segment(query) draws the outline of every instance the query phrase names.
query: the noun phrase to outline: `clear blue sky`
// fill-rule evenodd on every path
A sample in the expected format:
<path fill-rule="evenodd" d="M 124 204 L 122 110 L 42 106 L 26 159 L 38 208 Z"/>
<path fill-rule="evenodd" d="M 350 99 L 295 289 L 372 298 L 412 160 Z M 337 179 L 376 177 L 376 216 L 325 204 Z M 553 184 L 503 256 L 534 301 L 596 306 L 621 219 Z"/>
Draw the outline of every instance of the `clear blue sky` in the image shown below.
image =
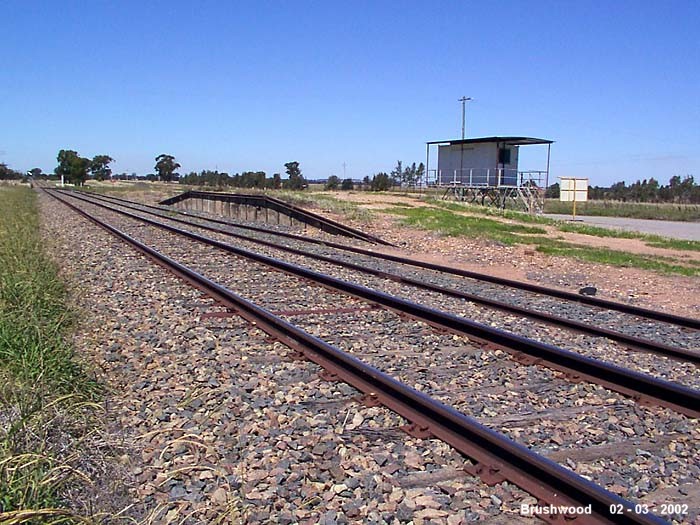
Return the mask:
<path fill-rule="evenodd" d="M 211 2 L 46 1 L 6 0 L 0 3 L 0 113 L 4 122 L 0 134 L 0 161 L 22 171 L 36 166 L 51 172 L 59 149 L 74 149 L 84 156 L 106 153 L 115 158 L 114 172 L 152 172 L 156 154 L 170 153 L 182 164 L 181 172 L 217 168 L 231 173 L 246 170 L 284 171 L 283 163 L 297 159 L 308 179 L 342 174 L 345 161 L 347 176 L 357 178 L 393 167 L 397 159 L 420 162 L 425 158 L 425 141 L 460 137 L 461 121 L 460 96 L 474 97 L 467 110 L 467 136 L 518 135 L 552 138 L 552 176 L 588 176 L 593 185 L 655 177 L 665 184 L 672 175 L 700 174 L 700 1 L 408 2 L 369 1 Z M 523 169 L 544 164 L 544 150 L 531 150 Z"/>

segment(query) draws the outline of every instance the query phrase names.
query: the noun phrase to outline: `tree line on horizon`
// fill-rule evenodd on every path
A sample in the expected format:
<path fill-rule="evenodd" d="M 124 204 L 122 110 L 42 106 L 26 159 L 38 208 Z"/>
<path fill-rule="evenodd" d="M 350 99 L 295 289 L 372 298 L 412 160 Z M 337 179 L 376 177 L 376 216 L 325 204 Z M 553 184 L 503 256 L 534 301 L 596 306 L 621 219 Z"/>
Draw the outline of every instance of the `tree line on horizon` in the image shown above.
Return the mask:
<path fill-rule="evenodd" d="M 639 180 L 629 185 L 622 181 L 614 183 L 610 187 L 588 186 L 588 200 L 607 200 L 628 202 L 700 204 L 700 184 L 696 183 L 692 175 L 681 176 L 675 175 L 670 178 L 668 185 L 662 185 L 654 178 Z M 545 197 L 558 199 L 560 195 L 560 186 L 558 182 L 547 188 Z"/>
<path fill-rule="evenodd" d="M 0 179 L 23 179 L 29 176 L 39 179 L 62 179 L 69 184 L 82 185 L 90 178 L 97 180 L 140 180 L 175 182 L 194 185 L 229 186 L 251 188 L 284 188 L 297 190 L 306 188 L 308 184 L 302 174 L 297 161 L 285 163 L 287 177 L 284 181 L 279 173 L 275 173 L 271 179 L 267 179 L 265 172 L 245 172 L 231 176 L 223 172 L 204 170 L 200 173 L 192 172 L 182 177 L 177 171 L 181 166 L 171 154 L 160 154 L 155 159 L 154 173 L 150 173 L 145 176 L 139 176 L 134 173 L 130 175 L 125 173 L 113 174 L 109 165 L 115 160 L 107 155 L 97 155 L 91 159 L 79 155 L 77 151 L 61 149 L 57 156 L 58 164 L 52 175 L 46 174 L 39 168 L 34 168 L 25 174 L 11 169 L 4 164 L 0 164 Z"/>
<path fill-rule="evenodd" d="M 265 171 L 246 171 L 239 174 L 229 175 L 228 173 L 215 170 L 203 170 L 198 173 L 193 171 L 179 178 L 180 184 L 207 186 L 219 188 L 230 187 L 253 189 L 281 189 L 300 190 L 308 187 L 308 181 L 303 177 L 298 161 L 284 163 L 287 179 L 282 179 L 280 173 L 274 173 L 269 179 Z"/>
<path fill-rule="evenodd" d="M 265 171 L 248 171 L 232 176 L 225 172 L 206 170 L 199 172 L 192 172 L 179 178 L 180 183 L 190 185 L 198 185 L 221 188 L 225 187 L 271 189 L 303 189 L 308 186 L 308 181 L 302 177 L 297 162 L 285 164 L 288 179 L 282 179 L 279 173 L 273 174 L 272 178 L 267 178 Z M 385 191 L 393 187 L 414 186 L 420 181 L 425 172 L 424 163 L 407 165 L 404 169 L 402 161 L 397 161 L 397 165 L 391 173 L 380 172 L 375 174 L 371 177 L 367 175 L 360 183 L 351 178 L 341 179 L 335 175 L 331 175 L 326 179 L 321 180 L 326 190 L 351 190 L 357 187 L 374 191 Z"/>
<path fill-rule="evenodd" d="M 143 176 L 135 174 L 113 174 L 110 165 L 115 160 L 108 155 L 100 154 L 90 158 L 82 157 L 74 150 L 61 149 L 57 156 L 58 164 L 52 174 L 46 174 L 39 168 L 34 168 L 25 173 L 13 169 L 0 162 L 0 180 L 10 180 L 25 179 L 29 176 L 36 178 L 63 178 L 68 183 L 82 185 L 90 178 L 97 180 L 117 179 L 126 180 L 174 181 L 184 184 L 217 187 L 302 190 L 308 187 L 308 182 L 304 177 L 297 161 L 288 162 L 284 165 L 287 179 L 283 179 L 279 173 L 274 173 L 269 179 L 264 171 L 247 171 L 230 175 L 225 172 L 207 170 L 180 175 L 177 171 L 181 166 L 171 154 L 160 154 L 155 159 L 154 173 Z M 592 200 L 610 200 L 628 202 L 675 203 L 700 204 L 700 184 L 696 183 L 692 175 L 681 176 L 673 175 L 667 185 L 662 185 L 654 178 L 639 180 L 629 185 L 622 181 L 614 183 L 610 187 L 590 186 L 588 198 Z M 395 187 L 412 187 L 417 185 L 425 175 L 424 163 L 404 165 L 402 161 L 398 161 L 391 173 L 379 172 L 371 176 L 366 176 L 359 182 L 350 178 L 341 179 L 334 174 L 324 180 L 326 190 L 351 190 L 356 188 L 373 191 L 385 191 Z M 560 187 L 558 182 L 547 187 L 545 197 L 559 199 Z"/>
<path fill-rule="evenodd" d="M 297 161 L 285 163 L 286 180 L 277 172 L 269 179 L 264 171 L 247 171 L 233 175 L 215 170 L 203 170 L 199 173 L 194 171 L 182 176 L 177 171 L 181 166 L 172 155 L 162 154 L 156 157 L 155 172 L 142 176 L 127 173 L 113 174 L 110 164 L 115 160 L 108 155 L 96 155 L 92 159 L 80 156 L 77 151 L 61 149 L 56 157 L 58 163 L 52 175 L 44 173 L 40 168 L 34 168 L 26 174 L 11 169 L 4 164 L 0 164 L 0 179 L 21 179 L 30 176 L 38 179 L 61 178 L 69 184 L 82 185 L 89 179 L 100 180 L 139 180 L 177 182 L 182 184 L 206 186 L 221 188 L 226 187 L 246 188 L 302 190 L 308 187 L 308 182 L 304 177 Z M 325 180 L 325 190 L 353 190 L 358 184 L 361 189 L 376 191 L 384 191 L 394 187 L 415 186 L 423 177 L 425 170 L 423 163 L 403 166 L 403 161 L 397 161 L 397 165 L 391 173 L 381 172 L 375 173 L 372 177 L 367 176 L 359 183 L 349 177 L 342 180 L 333 174 Z"/>

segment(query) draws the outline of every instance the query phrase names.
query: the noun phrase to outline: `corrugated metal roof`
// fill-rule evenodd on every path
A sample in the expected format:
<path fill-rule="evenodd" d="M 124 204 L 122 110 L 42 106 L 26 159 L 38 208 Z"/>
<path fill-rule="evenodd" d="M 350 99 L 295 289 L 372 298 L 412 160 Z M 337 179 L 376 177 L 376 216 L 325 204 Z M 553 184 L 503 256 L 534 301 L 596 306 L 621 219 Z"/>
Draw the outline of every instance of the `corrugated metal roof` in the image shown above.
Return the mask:
<path fill-rule="evenodd" d="M 471 138 L 465 139 L 458 139 L 426 142 L 429 144 L 445 144 L 454 145 L 480 143 L 504 143 L 508 145 L 526 145 L 549 144 L 555 142 L 551 140 L 529 137 L 511 137 L 494 136 L 492 137 Z"/>

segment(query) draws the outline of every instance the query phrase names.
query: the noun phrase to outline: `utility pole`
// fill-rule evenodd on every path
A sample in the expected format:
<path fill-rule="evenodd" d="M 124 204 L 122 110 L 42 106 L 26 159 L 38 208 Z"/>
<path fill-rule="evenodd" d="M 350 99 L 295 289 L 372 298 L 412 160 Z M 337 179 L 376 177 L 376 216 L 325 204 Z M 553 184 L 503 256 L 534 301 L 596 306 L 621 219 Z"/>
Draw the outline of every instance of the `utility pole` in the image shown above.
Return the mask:
<path fill-rule="evenodd" d="M 458 99 L 462 104 L 462 140 L 466 139 L 465 138 L 466 108 L 466 102 L 472 100 L 472 98 L 463 96 L 462 98 Z"/>
<path fill-rule="evenodd" d="M 465 126 L 466 122 L 466 102 L 472 100 L 472 98 L 464 96 L 457 100 L 462 103 L 462 141 L 464 141 L 466 128 Z M 460 152 L 460 170 L 459 177 L 460 181 L 463 180 L 463 172 L 464 168 L 463 163 L 463 159 L 464 145 L 465 144 L 461 143 Z M 454 181 L 456 182 L 457 177 L 454 177 Z"/>
<path fill-rule="evenodd" d="M 342 163 L 343 171 L 343 178 L 345 181 L 346 177 L 346 162 L 344 162 Z"/>

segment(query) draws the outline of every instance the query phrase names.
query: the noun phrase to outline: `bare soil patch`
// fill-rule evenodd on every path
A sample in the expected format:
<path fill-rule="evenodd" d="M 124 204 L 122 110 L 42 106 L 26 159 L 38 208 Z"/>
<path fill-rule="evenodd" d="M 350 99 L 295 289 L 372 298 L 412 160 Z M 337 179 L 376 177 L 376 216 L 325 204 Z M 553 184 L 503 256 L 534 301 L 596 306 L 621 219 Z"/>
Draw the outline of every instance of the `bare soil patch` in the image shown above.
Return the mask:
<path fill-rule="evenodd" d="M 564 241 L 599 248 L 607 248 L 637 254 L 671 257 L 683 260 L 689 260 L 700 261 L 700 252 L 695 252 L 648 246 L 643 240 L 611 237 L 600 237 L 570 232 L 561 232 L 552 226 L 538 225 L 547 230 L 548 234 L 560 238 Z M 335 198 L 355 203 L 364 208 L 372 210 L 384 209 L 388 206 L 401 205 L 416 207 L 430 206 L 431 205 L 411 195 L 382 194 L 366 192 L 359 193 L 351 192 L 328 192 Z M 514 221 L 489 215 L 489 219 L 498 220 L 507 223 L 518 224 Z M 473 214 L 454 212 L 466 216 L 473 216 Z"/>
<path fill-rule="evenodd" d="M 545 227 L 550 234 L 560 237 L 565 241 L 573 243 L 596 247 L 607 248 L 636 254 L 668 257 L 672 257 L 681 260 L 678 262 L 685 260 L 700 261 L 700 252 L 694 251 L 687 251 L 649 246 L 641 239 L 612 238 L 608 237 L 598 237 L 589 235 L 567 232 L 561 232 L 551 227 Z"/>
<path fill-rule="evenodd" d="M 407 255 L 418 259 L 508 278 L 522 280 L 575 292 L 584 286 L 596 286 L 599 296 L 610 299 L 673 312 L 680 315 L 700 317 L 700 283 L 697 278 L 663 275 L 642 269 L 609 266 L 542 254 L 526 246 L 508 246 L 487 240 L 462 237 L 449 237 L 399 224 L 399 218 L 375 211 L 396 203 L 417 206 L 428 205 L 412 196 L 347 192 L 333 192 L 333 196 L 374 210 L 375 217 L 371 225 L 372 232 L 400 247 L 400 250 L 380 248 L 375 250 Z M 566 241 L 593 247 L 604 247 L 637 254 L 661 255 L 681 260 L 700 260 L 700 253 L 650 247 L 637 239 L 605 238 L 559 231 L 552 227 L 544 226 L 550 235 L 561 237 Z M 357 227 L 367 229 L 368 224 L 355 223 Z M 343 217 L 334 217 L 342 221 Z"/>

